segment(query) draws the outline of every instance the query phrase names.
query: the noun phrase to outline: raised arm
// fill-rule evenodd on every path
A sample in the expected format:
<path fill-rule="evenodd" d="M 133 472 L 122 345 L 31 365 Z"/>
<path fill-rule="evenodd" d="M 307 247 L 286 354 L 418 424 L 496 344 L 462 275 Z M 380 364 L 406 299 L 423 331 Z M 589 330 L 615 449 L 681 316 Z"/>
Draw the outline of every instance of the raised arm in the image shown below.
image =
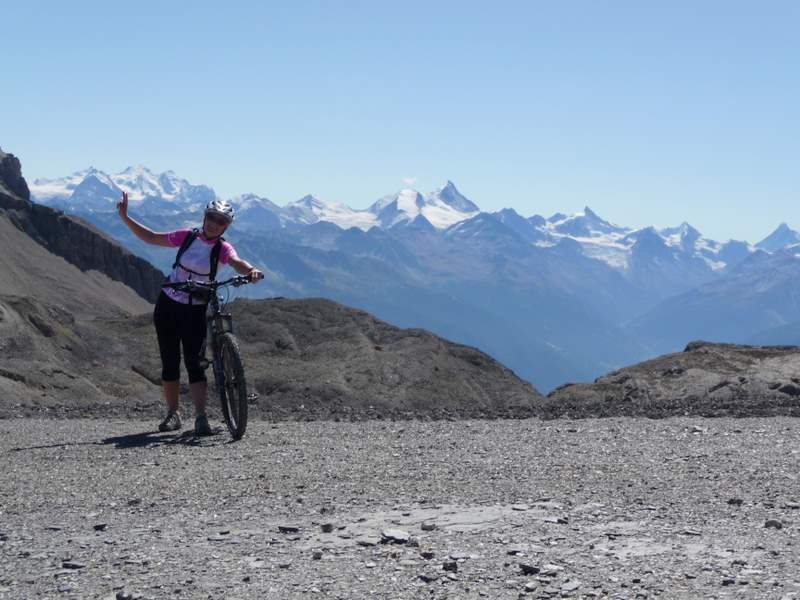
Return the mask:
<path fill-rule="evenodd" d="M 166 233 L 160 233 L 152 231 L 129 216 L 127 211 L 128 207 L 128 197 L 127 192 L 123 192 L 122 199 L 117 205 L 118 213 L 123 221 L 138 238 L 147 243 L 160 246 L 171 247 Z"/>

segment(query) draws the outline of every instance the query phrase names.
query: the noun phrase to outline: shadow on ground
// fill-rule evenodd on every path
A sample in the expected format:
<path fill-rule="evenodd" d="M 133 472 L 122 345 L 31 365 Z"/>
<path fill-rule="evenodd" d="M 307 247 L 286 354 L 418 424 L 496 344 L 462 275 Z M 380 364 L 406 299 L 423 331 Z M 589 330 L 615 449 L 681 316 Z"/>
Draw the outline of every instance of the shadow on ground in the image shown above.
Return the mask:
<path fill-rule="evenodd" d="M 100 441 L 70 442 L 23 447 L 10 448 L 8 452 L 18 452 L 43 449 L 64 448 L 76 446 L 111 445 L 121 449 L 129 449 L 170 445 L 203 446 L 213 446 L 229 442 L 224 436 L 220 437 L 222 428 L 215 428 L 212 436 L 197 436 L 191 429 L 177 434 L 148 431 L 105 438 Z"/>
<path fill-rule="evenodd" d="M 178 444 L 192 446 L 202 446 L 217 445 L 225 442 L 224 438 L 218 437 L 222 429 L 216 428 L 213 435 L 209 436 L 196 436 L 192 430 L 188 430 L 178 434 L 167 434 L 149 431 L 107 438 L 103 439 L 101 443 L 107 445 L 113 445 L 117 448 L 125 449 Z"/>

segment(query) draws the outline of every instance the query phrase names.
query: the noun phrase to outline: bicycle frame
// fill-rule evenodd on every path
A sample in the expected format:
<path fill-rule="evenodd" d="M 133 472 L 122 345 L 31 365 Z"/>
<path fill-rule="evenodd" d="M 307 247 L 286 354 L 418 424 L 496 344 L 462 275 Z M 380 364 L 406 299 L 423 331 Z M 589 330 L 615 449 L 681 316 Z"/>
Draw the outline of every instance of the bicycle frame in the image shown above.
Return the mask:
<path fill-rule="evenodd" d="M 226 332 L 233 333 L 233 329 L 232 316 L 228 313 L 222 313 L 218 295 L 215 289 L 208 304 L 207 313 L 207 328 L 206 345 L 210 342 L 211 346 L 212 358 L 211 364 L 217 386 L 223 388 L 225 383 L 224 378 L 224 373 L 221 366 L 220 350 L 218 344 L 218 339 L 221 334 Z M 201 356 L 205 353 L 201 351 Z"/>

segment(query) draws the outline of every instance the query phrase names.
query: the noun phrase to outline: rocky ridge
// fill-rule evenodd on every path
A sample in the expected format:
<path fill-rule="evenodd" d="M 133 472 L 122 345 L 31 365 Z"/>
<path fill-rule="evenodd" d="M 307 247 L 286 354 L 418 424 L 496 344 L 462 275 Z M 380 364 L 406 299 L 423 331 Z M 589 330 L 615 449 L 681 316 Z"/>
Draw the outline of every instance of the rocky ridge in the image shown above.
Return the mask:
<path fill-rule="evenodd" d="M 630 416 L 663 417 L 677 415 L 728 416 L 761 416 L 784 415 L 800 416 L 800 346 L 750 346 L 712 343 L 699 341 L 688 344 L 683 352 L 666 355 L 609 373 L 591 383 L 567 384 L 553 391 L 542 405 L 543 413 L 550 416 Z"/>
<path fill-rule="evenodd" d="M 249 388 L 254 395 L 250 411 L 253 416 L 278 420 L 346 420 L 411 418 L 524 417 L 534 415 L 541 396 L 533 387 L 481 351 L 449 342 L 426 331 L 396 328 L 367 314 L 324 299 L 294 300 L 278 299 L 253 301 L 239 300 L 229 305 L 246 365 Z M 0 403 L 0 417 L 25 416 L 59 416 L 76 417 L 156 415 L 161 412 L 160 366 L 151 314 L 75 322 L 69 314 L 28 301 L 5 301 L 10 343 L 6 358 L 0 360 L 0 382 L 12 387 L 5 396 L 14 400 Z M 218 403 L 211 400 L 211 417 L 219 417 Z M 39 348 L 35 353 L 21 348 Z"/>
<path fill-rule="evenodd" d="M 61 257 L 82 271 L 96 270 L 130 287 L 148 301 L 155 301 L 159 283 L 164 279 L 164 274 L 149 263 L 123 248 L 112 239 L 81 219 L 44 206 L 31 203 L 27 185 L 21 173 L 20 161 L 13 155 L 0 152 L 0 218 L 4 218 L 54 254 Z"/>

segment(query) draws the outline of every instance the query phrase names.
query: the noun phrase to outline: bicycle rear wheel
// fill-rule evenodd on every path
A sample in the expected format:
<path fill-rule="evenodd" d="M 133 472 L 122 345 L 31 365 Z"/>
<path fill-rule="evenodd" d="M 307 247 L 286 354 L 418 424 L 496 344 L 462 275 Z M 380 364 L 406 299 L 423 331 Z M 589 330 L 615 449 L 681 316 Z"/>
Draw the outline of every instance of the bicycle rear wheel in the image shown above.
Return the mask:
<path fill-rule="evenodd" d="M 241 357 L 238 342 L 232 333 L 223 333 L 218 339 L 221 365 L 222 385 L 218 385 L 223 415 L 233 440 L 238 440 L 244 435 L 247 424 L 247 390 L 243 363 Z"/>

